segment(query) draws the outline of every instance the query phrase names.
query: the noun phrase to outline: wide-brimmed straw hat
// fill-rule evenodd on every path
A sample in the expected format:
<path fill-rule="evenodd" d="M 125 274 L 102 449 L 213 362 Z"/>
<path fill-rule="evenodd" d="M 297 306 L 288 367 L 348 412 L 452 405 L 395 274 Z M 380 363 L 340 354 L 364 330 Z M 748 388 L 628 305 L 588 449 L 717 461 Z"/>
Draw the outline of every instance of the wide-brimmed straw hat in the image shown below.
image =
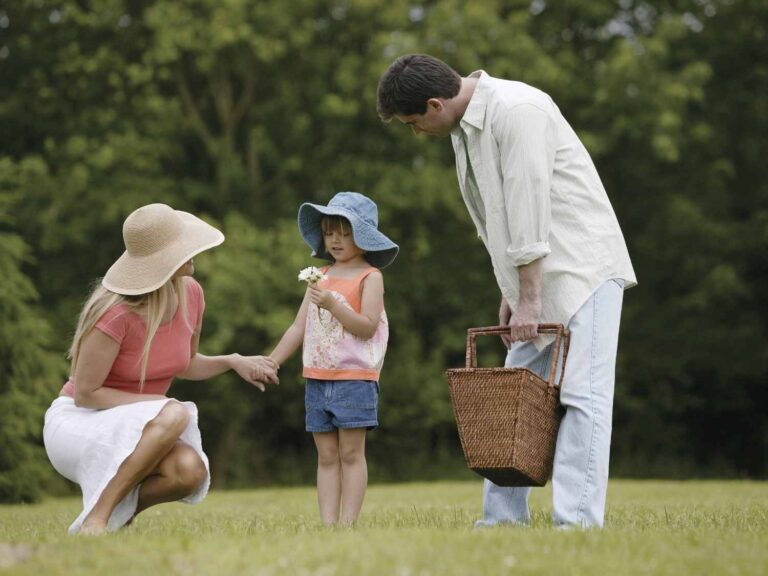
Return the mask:
<path fill-rule="evenodd" d="M 372 266 L 383 268 L 392 263 L 400 248 L 378 229 L 378 213 L 376 203 L 358 192 L 340 192 L 333 197 L 327 206 L 305 203 L 300 206 L 298 213 L 298 225 L 303 238 L 313 251 L 312 256 L 326 260 L 335 261 L 325 248 L 321 222 L 323 216 L 342 216 L 350 222 L 355 245 L 365 251 L 365 258 Z"/>
<path fill-rule="evenodd" d="M 186 212 L 175 210 L 168 205 L 157 203 L 140 207 L 127 217 L 123 226 L 123 236 L 126 250 L 107 272 L 101 284 L 110 291 L 124 295 L 138 295 L 152 292 L 165 284 L 182 265 L 196 255 L 223 242 L 225 237 L 219 230 L 193 215 Z"/>

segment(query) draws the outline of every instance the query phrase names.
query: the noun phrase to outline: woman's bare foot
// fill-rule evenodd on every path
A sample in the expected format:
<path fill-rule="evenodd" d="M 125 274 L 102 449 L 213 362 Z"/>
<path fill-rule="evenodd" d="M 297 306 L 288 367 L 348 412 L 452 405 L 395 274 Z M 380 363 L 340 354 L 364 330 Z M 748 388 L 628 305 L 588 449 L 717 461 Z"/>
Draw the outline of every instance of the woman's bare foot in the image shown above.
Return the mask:
<path fill-rule="evenodd" d="M 82 525 L 80 529 L 79 534 L 86 536 L 99 536 L 105 534 L 107 531 L 107 523 L 105 522 L 93 519 L 87 519 Z"/>

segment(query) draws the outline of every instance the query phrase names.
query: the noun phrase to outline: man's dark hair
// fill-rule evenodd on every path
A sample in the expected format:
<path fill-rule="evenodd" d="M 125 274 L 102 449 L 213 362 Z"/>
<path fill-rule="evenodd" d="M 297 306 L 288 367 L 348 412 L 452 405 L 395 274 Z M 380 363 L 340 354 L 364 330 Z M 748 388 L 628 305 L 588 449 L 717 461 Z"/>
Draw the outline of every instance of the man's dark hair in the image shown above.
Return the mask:
<path fill-rule="evenodd" d="M 443 61 L 425 54 L 409 54 L 398 58 L 389 67 L 379 81 L 377 92 L 377 111 L 382 120 L 387 122 L 397 114 L 405 115 L 424 114 L 427 108 L 427 101 L 432 98 L 453 98 L 458 94 L 461 86 L 461 76 Z"/>

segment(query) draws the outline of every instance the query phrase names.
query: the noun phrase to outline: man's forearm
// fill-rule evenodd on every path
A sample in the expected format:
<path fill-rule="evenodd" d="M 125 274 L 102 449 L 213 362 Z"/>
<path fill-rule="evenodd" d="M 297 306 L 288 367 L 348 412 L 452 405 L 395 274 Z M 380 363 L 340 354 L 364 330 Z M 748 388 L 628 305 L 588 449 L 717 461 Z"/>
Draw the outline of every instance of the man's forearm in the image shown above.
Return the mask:
<path fill-rule="evenodd" d="M 519 298 L 519 304 L 535 305 L 540 306 L 541 300 L 542 268 L 543 259 L 538 259 L 517 268 L 519 276 L 520 291 Z"/>
<path fill-rule="evenodd" d="M 541 309 L 542 260 L 539 259 L 517 268 L 519 275 L 520 291 L 518 304 L 509 322 L 510 330 L 510 338 L 511 342 L 533 340 L 537 335 L 537 330 Z"/>

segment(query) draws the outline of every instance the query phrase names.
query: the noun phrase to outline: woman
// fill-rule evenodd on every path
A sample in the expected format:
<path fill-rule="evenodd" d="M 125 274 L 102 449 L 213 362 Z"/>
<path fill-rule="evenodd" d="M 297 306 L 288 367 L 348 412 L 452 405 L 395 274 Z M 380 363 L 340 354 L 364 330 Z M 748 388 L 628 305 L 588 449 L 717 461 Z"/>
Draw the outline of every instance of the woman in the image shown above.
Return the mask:
<path fill-rule="evenodd" d="M 197 352 L 204 308 L 203 288 L 191 277 L 194 272 L 193 256 L 224 242 L 223 233 L 196 217 L 159 203 L 141 207 L 128 216 L 122 228 L 126 251 L 110 268 L 83 308 L 69 353 L 71 360 L 71 376 L 45 415 L 44 442 L 51 463 L 63 476 L 81 485 L 84 508 L 68 532 L 95 535 L 120 528 L 149 506 L 170 501 L 199 502 L 205 497 L 210 481 L 208 461 L 201 445 L 196 406 L 190 402 L 180 402 L 165 396 L 174 377 L 203 381 L 231 369 L 263 391 L 265 382 L 278 383 L 275 362 L 262 356 L 206 356 Z"/>

